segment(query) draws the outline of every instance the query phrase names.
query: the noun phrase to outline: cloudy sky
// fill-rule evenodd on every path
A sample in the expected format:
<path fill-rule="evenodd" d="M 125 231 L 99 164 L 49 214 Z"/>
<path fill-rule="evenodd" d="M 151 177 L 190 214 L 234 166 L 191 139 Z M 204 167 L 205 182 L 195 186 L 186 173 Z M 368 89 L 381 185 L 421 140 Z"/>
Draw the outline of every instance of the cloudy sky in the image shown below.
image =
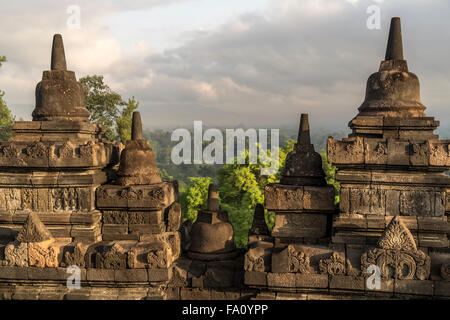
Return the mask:
<path fill-rule="evenodd" d="M 364 98 L 365 83 L 369 75 L 377 70 L 384 55 L 390 18 L 399 15 L 402 19 L 404 51 L 410 70 L 418 75 L 421 82 L 422 101 L 427 107 L 427 115 L 434 116 L 444 124 L 450 125 L 450 1 L 446 0 L 131 0 L 124 1 L 104 0 L 60 0 L 12 1 L 1 0 L 0 36 L 0 55 L 6 55 L 9 61 L 0 68 L 0 88 L 6 92 L 5 99 L 17 118 L 29 119 L 34 106 L 34 89 L 44 70 L 49 69 L 52 35 L 57 32 L 63 34 L 68 66 L 79 77 L 95 74 L 104 75 L 106 83 L 125 98 L 133 96 L 139 101 L 145 128 L 192 127 L 193 120 L 202 120 L 205 126 L 224 126 L 232 128 L 240 125 L 271 128 L 297 124 L 300 112 L 309 112 L 312 127 L 345 128 Z M 367 8 L 372 5 L 379 6 L 381 15 L 381 28 L 370 30 L 367 26 Z M 80 8 L 80 29 L 69 28 L 73 16 L 69 9 L 74 5 Z"/>

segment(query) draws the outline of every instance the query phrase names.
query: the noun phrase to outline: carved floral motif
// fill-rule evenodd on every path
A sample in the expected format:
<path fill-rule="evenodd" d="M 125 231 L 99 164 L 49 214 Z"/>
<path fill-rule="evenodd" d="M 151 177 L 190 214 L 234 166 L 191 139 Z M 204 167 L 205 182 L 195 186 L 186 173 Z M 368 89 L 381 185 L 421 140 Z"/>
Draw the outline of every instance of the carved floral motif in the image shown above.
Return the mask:
<path fill-rule="evenodd" d="M 305 273 L 303 274 L 311 273 L 310 260 L 310 259 L 309 255 L 301 251 L 297 251 L 294 246 L 290 245 L 288 247 L 288 262 L 289 272 L 296 273 Z"/>
<path fill-rule="evenodd" d="M 440 273 L 442 278 L 445 280 L 450 280 L 450 264 L 445 264 L 445 263 L 441 265 Z"/>
<path fill-rule="evenodd" d="M 57 254 L 55 248 L 51 247 L 47 249 L 42 247 L 37 243 L 30 242 L 28 245 L 28 252 L 29 266 L 34 266 L 42 268 L 47 267 L 52 267 L 56 268 L 58 265 Z"/>
<path fill-rule="evenodd" d="M 348 259 L 346 260 L 342 254 L 335 252 L 333 252 L 331 256 L 327 259 L 321 259 L 319 263 L 319 267 L 321 274 L 336 275 L 344 275 L 348 273 L 351 269 L 351 265 Z"/>
<path fill-rule="evenodd" d="M 119 244 L 116 243 L 104 254 L 103 259 L 103 268 L 108 269 L 112 269 L 116 270 L 121 269 L 125 269 L 127 260 L 126 254 L 123 249 Z"/>
<path fill-rule="evenodd" d="M 264 256 L 262 255 L 258 255 L 250 253 L 252 252 L 247 252 L 244 259 L 244 269 L 247 271 L 253 271 L 262 272 L 266 271 L 265 268 L 265 263 Z"/>
<path fill-rule="evenodd" d="M 163 250 L 153 250 L 148 253 L 147 258 L 148 265 L 150 269 L 166 268 L 168 264 L 167 261 L 167 253 Z"/>
<path fill-rule="evenodd" d="M 30 145 L 25 148 L 25 155 L 30 158 L 34 159 L 38 159 L 43 158 L 47 155 L 48 151 L 48 148 L 41 142 L 34 142 L 34 143 Z"/>
<path fill-rule="evenodd" d="M 88 247 L 79 242 L 75 245 L 74 250 L 73 252 L 66 251 L 64 254 L 64 259 L 61 265 L 65 267 L 72 266 L 70 265 L 75 265 L 81 267 L 85 267 L 85 258 L 84 258 L 87 248 Z"/>
<path fill-rule="evenodd" d="M 379 266 L 383 278 L 408 279 L 415 279 L 424 280 L 428 278 L 430 273 L 430 257 L 423 252 L 418 250 L 413 237 L 408 229 L 404 225 L 398 217 L 394 217 L 378 241 L 377 248 L 368 251 L 361 256 L 361 265 L 363 273 L 372 264 Z"/>
<path fill-rule="evenodd" d="M 28 266 L 28 244 L 26 243 L 12 242 L 14 243 L 9 243 L 5 248 L 5 258 L 9 266 L 15 266 L 24 267 Z"/>

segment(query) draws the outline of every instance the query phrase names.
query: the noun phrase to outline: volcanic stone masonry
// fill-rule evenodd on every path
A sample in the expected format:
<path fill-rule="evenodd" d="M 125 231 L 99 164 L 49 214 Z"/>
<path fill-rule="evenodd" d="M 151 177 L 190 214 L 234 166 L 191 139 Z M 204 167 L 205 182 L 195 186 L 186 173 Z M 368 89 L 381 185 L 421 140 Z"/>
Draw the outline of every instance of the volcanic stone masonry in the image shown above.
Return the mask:
<path fill-rule="evenodd" d="M 353 133 L 341 140 L 328 138 L 327 151 L 328 161 L 337 167 L 336 180 L 340 182 L 339 205 L 335 204 L 336 189 L 326 183 L 321 158 L 311 143 L 308 114 L 301 115 L 298 139 L 293 151 L 287 156 L 280 183 L 268 184 L 265 189 L 265 203 L 256 206 L 246 248 L 235 248 L 234 231 L 227 212 L 220 210 L 219 196 L 216 185 L 210 184 L 206 210 L 199 210 L 195 223 L 183 222 L 176 181 L 162 181 L 150 143 L 143 139 L 140 112 L 133 113 L 131 140 L 123 147 L 103 139 L 101 126 L 89 123 L 89 113 L 84 104 L 84 93 L 73 72 L 67 70 L 62 37 L 54 35 L 50 71 L 44 71 L 42 81 L 36 86 L 36 104 L 32 121 L 18 121 L 13 125 L 14 137 L 8 142 L 0 142 L 0 299 L 179 299 L 183 300 L 234 299 L 364 299 L 408 298 L 450 299 L 450 222 L 450 178 L 445 172 L 450 169 L 450 140 L 440 140 L 434 131 L 440 123 L 424 113 L 425 107 L 420 100 L 419 80 L 408 68 L 403 53 L 400 18 L 392 18 L 385 59 L 367 81 L 366 96 L 357 116 L 348 124 Z M 78 268 L 81 288 L 67 286 L 68 277 Z M 265 211 L 275 212 L 275 226 L 270 231 L 265 220 Z M 372 279 L 377 270 L 381 278 L 378 287 Z"/>

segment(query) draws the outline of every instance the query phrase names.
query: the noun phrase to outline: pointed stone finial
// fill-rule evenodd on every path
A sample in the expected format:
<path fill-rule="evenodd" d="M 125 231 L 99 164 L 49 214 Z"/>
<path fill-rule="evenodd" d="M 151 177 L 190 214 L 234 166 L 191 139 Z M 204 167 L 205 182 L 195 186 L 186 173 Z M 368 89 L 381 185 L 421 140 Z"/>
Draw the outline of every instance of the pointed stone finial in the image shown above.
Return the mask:
<path fill-rule="evenodd" d="M 17 241 L 22 242 L 41 242 L 50 240 L 54 239 L 51 233 L 41 221 L 38 216 L 35 212 L 30 212 L 26 221 L 22 228 L 17 237 Z"/>
<path fill-rule="evenodd" d="M 142 125 L 140 113 L 139 111 L 135 111 L 134 113 L 133 111 L 132 121 L 132 125 L 131 140 L 143 140 L 142 127 Z"/>
<path fill-rule="evenodd" d="M 216 185 L 211 183 L 209 186 L 208 194 L 207 209 L 209 211 L 210 211 L 214 212 L 219 211 L 219 201 L 218 196 L 217 189 Z"/>
<path fill-rule="evenodd" d="M 59 34 L 55 34 L 53 38 L 52 52 L 51 59 L 51 70 L 67 70 L 67 68 L 65 54 L 62 36 Z"/>
<path fill-rule="evenodd" d="M 385 60 L 404 60 L 403 53 L 402 37 L 401 28 L 401 22 L 399 17 L 394 17 L 391 19 L 390 28 L 388 42 L 386 52 Z"/>
<path fill-rule="evenodd" d="M 257 204 L 255 208 L 253 219 L 252 227 L 249 231 L 249 235 L 269 235 L 269 231 L 267 225 L 265 221 L 264 210 L 264 206 L 261 204 Z"/>
<path fill-rule="evenodd" d="M 301 114 L 300 125 L 298 135 L 298 145 L 309 145 L 311 144 L 310 137 L 308 114 Z"/>

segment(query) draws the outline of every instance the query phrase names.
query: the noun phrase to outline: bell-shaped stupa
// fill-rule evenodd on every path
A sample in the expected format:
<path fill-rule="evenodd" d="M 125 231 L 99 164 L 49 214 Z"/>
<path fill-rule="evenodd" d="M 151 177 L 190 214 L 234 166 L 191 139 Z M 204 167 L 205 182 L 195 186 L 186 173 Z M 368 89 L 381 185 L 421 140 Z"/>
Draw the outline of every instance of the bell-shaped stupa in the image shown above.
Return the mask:
<path fill-rule="evenodd" d="M 67 70 L 63 41 L 61 34 L 55 34 L 53 40 L 51 59 L 51 70 L 43 72 L 42 81 L 37 84 L 36 89 L 36 105 L 32 115 L 34 121 L 62 120 L 89 121 L 89 112 L 85 106 L 83 89 L 81 84 L 76 80 L 75 73 Z"/>
<path fill-rule="evenodd" d="M 324 178 L 325 176 L 322 167 L 322 160 L 320 154 L 314 151 L 314 147 L 310 140 L 310 134 L 308 118 L 308 114 L 302 114 L 301 117 L 298 135 L 298 139 L 293 151 L 290 152 L 287 156 L 283 173 L 282 172 L 281 184 L 292 185 L 327 185 Z"/>

